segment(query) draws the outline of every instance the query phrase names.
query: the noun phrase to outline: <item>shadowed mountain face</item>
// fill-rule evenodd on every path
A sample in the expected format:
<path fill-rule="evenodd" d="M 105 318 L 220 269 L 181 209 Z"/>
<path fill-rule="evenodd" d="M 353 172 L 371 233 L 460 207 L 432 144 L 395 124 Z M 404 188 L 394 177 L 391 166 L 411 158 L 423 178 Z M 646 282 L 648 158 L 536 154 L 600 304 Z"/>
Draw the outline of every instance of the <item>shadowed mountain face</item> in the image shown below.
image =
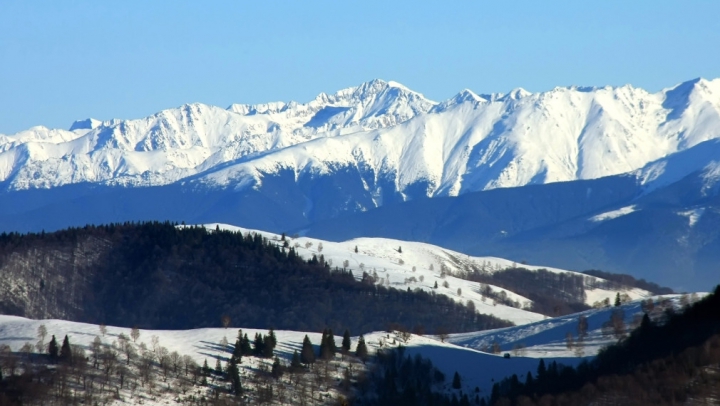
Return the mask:
<path fill-rule="evenodd" d="M 591 180 L 499 189 L 465 194 L 457 197 L 427 198 L 417 197 L 407 203 L 398 195 L 391 195 L 382 207 L 364 212 L 357 208 L 370 204 L 375 197 L 364 188 L 360 179 L 364 175 L 355 168 L 325 176 L 302 176 L 296 179 L 290 172 L 265 177 L 261 189 L 224 190 L 201 188 L 186 184 L 141 188 L 110 187 L 87 184 L 40 190 L 5 192 L 0 201 L 0 222 L 3 230 L 29 231 L 52 230 L 78 225 L 141 220 L 167 220 L 190 223 L 221 222 L 275 232 L 297 232 L 324 239 L 339 241 L 362 236 L 375 236 L 426 242 L 475 255 L 490 255 L 567 269 L 598 269 L 629 274 L 681 290 L 704 290 L 720 279 L 720 201 L 710 169 L 695 172 L 669 184 L 659 177 L 652 183 L 640 184 L 637 175 L 624 175 Z"/>
<path fill-rule="evenodd" d="M 428 242 L 476 255 L 490 255 L 575 270 L 598 269 L 629 274 L 681 290 L 708 290 L 720 281 L 720 196 L 716 193 L 707 193 L 707 183 L 702 173 L 695 173 L 675 183 L 648 193 L 630 177 L 624 176 L 474 193 L 455 198 L 431 199 L 386 206 L 372 211 L 314 224 L 305 230 L 307 234 L 318 238 L 342 240 L 360 236 L 379 236 Z"/>

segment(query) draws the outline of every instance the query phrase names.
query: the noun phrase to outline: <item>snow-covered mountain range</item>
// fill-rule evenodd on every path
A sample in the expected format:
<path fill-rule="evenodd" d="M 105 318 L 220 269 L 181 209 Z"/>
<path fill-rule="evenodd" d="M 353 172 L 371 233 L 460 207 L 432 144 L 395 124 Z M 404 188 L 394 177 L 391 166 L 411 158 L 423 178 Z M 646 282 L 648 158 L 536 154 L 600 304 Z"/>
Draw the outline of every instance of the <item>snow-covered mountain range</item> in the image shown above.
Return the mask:
<path fill-rule="evenodd" d="M 629 86 L 594 88 L 566 87 L 536 94 L 517 89 L 505 94 L 479 95 L 467 90 L 439 104 L 395 82 L 376 80 L 332 94 L 321 94 L 309 103 L 234 104 L 227 109 L 194 103 L 136 120 L 78 121 L 68 131 L 38 127 L 12 135 L 0 135 L 0 231 L 49 231 L 71 226 L 133 220 L 168 220 L 191 223 L 221 222 L 276 232 L 293 232 L 336 241 L 369 235 L 428 242 L 471 254 L 497 256 L 580 270 L 593 268 L 632 274 L 682 290 L 706 288 L 717 279 L 720 239 L 716 226 L 720 205 L 720 80 L 695 79 L 655 93 Z"/>
<path fill-rule="evenodd" d="M 478 95 L 467 89 L 439 104 L 397 83 L 374 80 L 330 95 L 322 93 L 309 103 L 281 102 L 253 105 L 234 104 L 226 109 L 196 103 L 162 111 L 143 119 L 101 121 L 90 119 L 74 123 L 69 131 L 37 127 L 12 135 L 0 135 L 0 182 L 9 190 L 47 188 L 80 183 L 132 186 L 157 186 L 185 180 L 214 188 L 262 188 L 264 178 L 290 172 L 296 181 L 304 176 L 324 176 L 351 170 L 372 198 L 370 202 L 356 202 L 363 211 L 382 204 L 386 200 L 405 200 L 418 197 L 453 196 L 478 190 L 581 179 L 591 179 L 638 170 L 649 163 L 720 136 L 720 80 L 695 79 L 653 94 L 631 86 L 594 88 L 566 87 L 535 94 L 518 88 L 506 94 Z"/>

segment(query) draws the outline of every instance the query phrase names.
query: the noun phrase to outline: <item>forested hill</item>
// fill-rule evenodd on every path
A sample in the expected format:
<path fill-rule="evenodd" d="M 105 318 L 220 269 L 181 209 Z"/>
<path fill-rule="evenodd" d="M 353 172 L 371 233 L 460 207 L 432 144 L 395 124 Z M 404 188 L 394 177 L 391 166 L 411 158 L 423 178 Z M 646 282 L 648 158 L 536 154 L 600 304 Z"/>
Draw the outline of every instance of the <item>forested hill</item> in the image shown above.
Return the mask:
<path fill-rule="evenodd" d="M 442 295 L 391 289 L 356 280 L 348 270 L 330 269 L 321 256 L 304 262 L 293 248 L 281 241 L 269 241 L 261 236 L 195 227 L 178 227 L 174 224 L 153 222 L 89 226 L 50 233 L 0 235 L 0 313 L 36 318 L 54 318 L 102 324 L 160 329 L 185 329 L 220 325 L 222 316 L 229 316 L 230 324 L 246 327 L 317 331 L 329 326 L 339 332 L 346 328 L 358 333 L 400 326 L 430 333 L 438 331 L 458 332 L 509 326 L 509 322 L 481 314 Z"/>
<path fill-rule="evenodd" d="M 712 294 L 686 308 L 680 314 L 668 309 L 660 320 L 654 321 L 646 314 L 638 328 L 619 342 L 602 350 L 595 359 L 589 362 L 585 361 L 576 368 L 559 365 L 553 362 L 546 366 L 543 361 L 536 371 L 529 371 L 524 380 L 515 375 L 498 382 L 494 387 L 488 403 L 492 405 L 624 405 L 674 405 L 678 404 L 697 405 L 716 404 L 720 398 L 720 284 Z"/>

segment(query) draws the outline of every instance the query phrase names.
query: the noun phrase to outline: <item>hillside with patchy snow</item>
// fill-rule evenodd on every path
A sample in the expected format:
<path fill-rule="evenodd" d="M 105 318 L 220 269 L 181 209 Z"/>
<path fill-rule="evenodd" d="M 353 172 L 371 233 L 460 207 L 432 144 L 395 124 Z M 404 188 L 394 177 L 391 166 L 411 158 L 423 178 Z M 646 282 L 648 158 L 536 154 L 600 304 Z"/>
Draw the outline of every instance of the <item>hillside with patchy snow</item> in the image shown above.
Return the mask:
<path fill-rule="evenodd" d="M 324 241 L 316 238 L 302 237 L 294 238 L 287 236 L 288 244 L 296 249 L 298 254 L 306 259 L 322 255 L 330 266 L 351 269 L 357 279 L 361 279 L 363 272 L 374 275 L 378 284 L 402 290 L 420 290 L 445 295 L 458 302 L 471 303 L 479 313 L 488 314 L 521 325 L 547 319 L 545 315 L 532 311 L 533 301 L 508 289 L 488 284 L 485 291 L 483 284 L 461 278 L 457 275 L 469 269 L 478 269 L 490 273 L 500 272 L 504 269 L 518 267 L 517 263 L 505 259 L 492 257 L 475 257 L 426 243 L 380 238 L 359 238 L 341 242 Z M 606 299 L 613 300 L 618 293 L 627 295 L 628 301 L 648 297 L 652 294 L 642 289 L 619 286 L 615 289 L 604 289 L 597 286 L 606 281 L 600 278 L 560 269 L 520 264 L 525 268 L 532 271 L 543 269 L 556 273 L 582 276 L 585 286 L 585 304 L 590 305 Z M 269 240 L 281 244 L 282 235 L 223 224 L 206 224 L 206 228 L 211 232 L 217 228 L 242 233 L 258 233 Z M 498 296 L 508 298 L 508 303 L 495 300 Z"/>
<path fill-rule="evenodd" d="M 371 354 L 380 349 L 403 347 L 406 354 L 412 356 L 418 354 L 429 360 L 446 375 L 444 387 L 449 391 L 451 378 L 456 371 L 462 375 L 462 391 L 472 393 L 477 386 L 482 397 L 488 395 L 493 384 L 503 378 L 515 374 L 523 376 L 529 371 L 535 372 L 540 358 L 547 362 L 556 361 L 565 365 L 576 366 L 583 358 L 595 356 L 600 348 L 615 342 L 638 324 L 643 312 L 640 302 L 636 301 L 619 307 L 591 310 L 582 314 L 588 321 L 587 336 L 582 342 L 577 343 L 578 314 L 564 317 L 541 320 L 527 325 L 503 329 L 450 335 L 446 338 L 434 336 L 406 335 L 396 331 L 368 333 L 364 337 Z M 256 333 L 265 334 L 266 330 L 249 329 L 239 326 L 230 328 L 211 328 L 191 330 L 139 330 L 139 338 L 135 344 L 151 349 L 161 346 L 168 351 L 190 356 L 200 366 L 206 359 L 211 368 L 217 359 L 227 363 L 238 327 L 252 338 Z M 104 344 L 117 349 L 120 334 L 131 337 L 130 328 L 106 326 L 104 331 L 97 325 L 57 320 L 33 320 L 11 316 L 0 316 L 0 345 L 8 345 L 12 351 L 21 352 L 24 344 L 35 345 L 38 327 L 44 324 L 49 334 L 61 338 L 67 334 L 72 343 L 92 354 L 92 342 L 97 338 Z M 321 333 L 277 330 L 275 334 L 277 338 L 276 354 L 284 365 L 288 365 L 294 351 L 301 351 L 303 338 L 307 335 L 316 346 L 320 343 Z M 662 318 L 663 309 L 680 307 L 692 301 L 677 295 L 665 297 L 652 297 L 654 304 L 653 320 Z M 268 368 L 271 361 L 252 357 L 243 357 L 240 376 L 249 388 L 250 377 L 263 367 Z M 613 313 L 622 315 L 623 327 L 612 333 L 605 326 Z M 358 337 L 352 337 L 352 350 L 357 346 Z M 568 333 L 574 337 L 573 344 L 568 344 Z M 342 338 L 338 335 L 334 340 L 339 344 Z M 362 364 L 355 364 L 357 371 L 362 368 Z M 702 295 L 694 295 L 694 299 L 699 299 Z M 162 397 L 158 397 L 158 404 L 162 403 Z M 227 340 L 231 345 L 220 344 Z"/>

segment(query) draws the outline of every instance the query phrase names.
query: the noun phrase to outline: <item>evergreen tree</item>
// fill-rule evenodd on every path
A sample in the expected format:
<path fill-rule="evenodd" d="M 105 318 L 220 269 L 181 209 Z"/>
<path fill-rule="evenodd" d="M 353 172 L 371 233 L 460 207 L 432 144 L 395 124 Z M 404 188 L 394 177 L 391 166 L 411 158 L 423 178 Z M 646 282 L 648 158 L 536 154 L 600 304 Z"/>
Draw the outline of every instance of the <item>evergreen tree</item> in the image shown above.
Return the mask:
<path fill-rule="evenodd" d="M 248 339 L 247 333 L 245 333 L 242 339 L 241 344 L 241 355 L 248 356 L 252 355 L 252 351 L 249 338 Z"/>
<path fill-rule="evenodd" d="M 59 353 L 59 349 L 55 336 L 53 335 L 51 340 L 49 344 L 48 345 L 48 352 L 51 362 L 56 362 L 58 358 Z"/>
<path fill-rule="evenodd" d="M 235 343 L 232 355 L 232 357 L 238 364 L 241 363 L 242 359 L 242 345 L 241 343 L 242 339 L 238 338 Z"/>
<path fill-rule="evenodd" d="M 617 307 L 621 305 L 620 293 L 618 292 L 617 291 L 614 305 Z"/>
<path fill-rule="evenodd" d="M 221 376 L 223 375 L 223 371 L 221 362 L 219 358 L 217 358 L 216 361 L 215 371 L 214 371 L 216 375 Z"/>
<path fill-rule="evenodd" d="M 69 336 L 65 335 L 60 351 L 60 361 L 68 364 L 72 363 L 72 352 L 68 337 Z"/>
<path fill-rule="evenodd" d="M 273 358 L 274 350 L 277 341 L 273 329 L 271 329 L 268 335 L 265 336 L 263 342 L 263 357 L 268 358 Z"/>
<path fill-rule="evenodd" d="M 455 389 L 461 389 L 462 385 L 461 384 L 461 379 L 459 373 L 456 371 L 453 378 L 452 384 L 452 388 Z"/>
<path fill-rule="evenodd" d="M 525 381 L 525 390 L 526 390 L 528 394 L 532 394 L 534 390 L 534 381 L 532 373 L 528 370 Z"/>
<path fill-rule="evenodd" d="M 368 357 L 368 350 L 363 336 L 361 335 L 359 338 L 357 346 L 355 355 L 365 363 Z"/>
<path fill-rule="evenodd" d="M 235 362 L 234 358 L 231 358 L 228 369 L 228 375 L 231 382 L 232 388 L 232 392 L 238 397 L 242 392 L 242 388 L 239 373 L 239 369 L 236 362 Z"/>
<path fill-rule="evenodd" d="M 264 338 L 261 333 L 256 333 L 254 340 L 254 344 L 253 354 L 258 357 L 262 357 L 264 354 L 265 343 L 264 342 Z"/>
<path fill-rule="evenodd" d="M 436 289 L 438 289 L 438 286 L 437 281 L 435 281 L 434 286 L 433 288 Z"/>
<path fill-rule="evenodd" d="M 295 350 L 292 357 L 291 364 L 291 368 L 293 371 L 297 371 L 301 368 L 301 364 L 300 357 L 297 351 L 298 350 Z"/>
<path fill-rule="evenodd" d="M 401 246 L 399 246 L 398 251 L 398 253 L 402 253 L 402 249 Z"/>
<path fill-rule="evenodd" d="M 358 253 L 358 248 L 359 247 L 355 246 L 354 251 L 356 253 Z"/>
<path fill-rule="evenodd" d="M 305 335 L 302 346 L 301 353 L 301 362 L 306 365 L 312 365 L 315 361 L 315 356 L 311 341 L 307 335 Z"/>
<path fill-rule="evenodd" d="M 349 330 L 346 329 L 343 336 L 342 345 L 342 350 L 343 354 L 348 354 L 351 348 L 351 340 Z"/>
<path fill-rule="evenodd" d="M 202 369 L 202 373 L 204 377 L 206 377 L 210 375 L 211 371 L 208 365 L 207 360 L 206 358 L 204 361 L 204 363 Z"/>
<path fill-rule="evenodd" d="M 282 366 L 278 357 L 275 357 L 272 367 L 271 373 L 274 378 L 278 379 L 282 376 L 283 372 L 282 370 Z"/>
<path fill-rule="evenodd" d="M 267 346 L 268 345 L 271 346 L 273 350 L 276 348 L 277 344 L 277 338 L 276 336 L 273 328 L 269 329 L 269 333 L 265 342 Z"/>
<path fill-rule="evenodd" d="M 324 359 L 329 359 L 328 353 L 327 342 L 327 329 L 323 329 L 318 355 L 318 357 Z"/>

